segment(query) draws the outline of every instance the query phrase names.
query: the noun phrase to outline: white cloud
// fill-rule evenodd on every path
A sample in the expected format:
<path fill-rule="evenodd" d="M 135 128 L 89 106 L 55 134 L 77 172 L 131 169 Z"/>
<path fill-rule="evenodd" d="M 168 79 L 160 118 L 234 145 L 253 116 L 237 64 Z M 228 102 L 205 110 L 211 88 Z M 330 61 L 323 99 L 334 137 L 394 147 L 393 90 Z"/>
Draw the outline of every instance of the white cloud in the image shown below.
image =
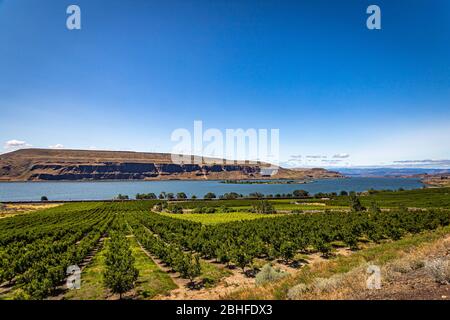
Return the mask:
<path fill-rule="evenodd" d="M 10 140 L 6 142 L 5 141 L 4 149 L 16 149 L 30 147 L 33 145 L 26 143 L 28 142 L 24 141 L 13 139 L 14 140 Z"/>
<path fill-rule="evenodd" d="M 64 147 L 64 145 L 60 144 L 56 144 L 54 145 L 50 145 L 49 148 L 54 149 L 63 149 Z"/>
<path fill-rule="evenodd" d="M 405 160 L 393 161 L 394 165 L 398 166 L 411 167 L 450 167 L 450 160 L 448 159 L 436 160 L 428 159 L 424 159 L 426 160 Z"/>
<path fill-rule="evenodd" d="M 338 153 L 340 154 L 336 154 L 332 157 L 334 158 L 341 159 L 349 158 L 350 155 L 346 153 Z"/>

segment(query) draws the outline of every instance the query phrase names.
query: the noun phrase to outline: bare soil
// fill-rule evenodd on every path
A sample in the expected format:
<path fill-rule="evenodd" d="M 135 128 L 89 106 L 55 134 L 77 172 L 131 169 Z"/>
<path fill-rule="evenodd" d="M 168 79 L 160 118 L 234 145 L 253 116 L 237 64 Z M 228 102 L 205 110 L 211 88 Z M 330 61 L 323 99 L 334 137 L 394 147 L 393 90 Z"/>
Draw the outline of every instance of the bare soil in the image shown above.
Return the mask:
<path fill-rule="evenodd" d="M 356 299 L 373 300 L 450 300 L 450 286 L 437 283 L 433 278 L 428 275 L 424 268 L 423 268 L 403 274 L 399 274 L 392 280 L 384 284 L 380 290 L 367 290 L 359 296 L 355 296 Z"/>

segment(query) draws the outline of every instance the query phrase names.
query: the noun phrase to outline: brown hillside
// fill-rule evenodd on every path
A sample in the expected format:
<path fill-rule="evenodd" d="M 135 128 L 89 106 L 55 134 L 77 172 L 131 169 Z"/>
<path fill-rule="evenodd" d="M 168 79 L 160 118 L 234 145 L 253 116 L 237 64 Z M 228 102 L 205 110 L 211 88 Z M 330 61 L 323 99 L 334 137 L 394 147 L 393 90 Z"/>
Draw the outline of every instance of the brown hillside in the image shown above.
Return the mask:
<path fill-rule="evenodd" d="M 259 179 L 264 178 L 287 179 L 293 179 L 341 177 L 340 174 L 322 169 L 308 169 L 297 171 L 280 168 L 275 176 L 264 176 L 268 172 L 260 169 L 268 168 L 268 164 L 261 163 L 253 164 L 235 161 L 231 164 L 219 159 L 192 157 L 193 162 L 189 164 L 174 164 L 171 159 L 171 154 L 163 153 L 148 153 L 116 151 L 64 150 L 42 149 L 24 149 L 0 155 L 0 181 L 44 181 L 67 180 L 75 181 L 86 180 L 160 180 L 179 179 L 188 180 L 221 179 Z"/>

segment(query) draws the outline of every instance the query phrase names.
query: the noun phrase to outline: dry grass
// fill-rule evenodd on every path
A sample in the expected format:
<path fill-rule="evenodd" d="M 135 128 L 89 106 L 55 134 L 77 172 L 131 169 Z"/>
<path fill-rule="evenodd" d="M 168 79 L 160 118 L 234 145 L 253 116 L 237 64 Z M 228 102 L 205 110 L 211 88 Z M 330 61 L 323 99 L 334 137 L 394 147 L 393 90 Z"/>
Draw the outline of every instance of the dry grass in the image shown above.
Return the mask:
<path fill-rule="evenodd" d="M 446 238 L 442 238 L 432 243 L 427 243 L 413 250 L 400 253 L 399 258 L 387 263 L 381 267 L 382 284 L 395 286 L 395 282 L 401 274 L 408 274 L 420 269 L 425 268 L 427 274 L 434 279 L 439 284 L 450 284 L 450 261 L 446 256 L 450 249 L 450 237 Z M 368 264 L 364 264 L 353 269 L 348 272 L 335 274 L 327 278 L 320 277 L 312 278 L 309 284 L 301 283 L 289 289 L 287 293 L 287 298 L 293 300 L 305 300 L 314 299 L 327 300 L 350 299 L 358 299 L 364 292 L 368 292 L 366 281 L 369 275 L 367 271 Z M 436 256 L 442 256 L 437 259 Z"/>
<path fill-rule="evenodd" d="M 44 203 L 42 204 L 5 204 L 0 207 L 0 219 L 3 218 L 10 217 L 19 214 L 29 213 L 34 212 L 38 210 L 41 210 L 48 209 L 60 206 L 62 204 L 52 203 Z"/>
<path fill-rule="evenodd" d="M 450 249 L 450 237 L 447 237 L 439 239 L 431 243 L 426 243 L 412 250 L 408 250 L 399 254 L 399 257 L 385 264 L 381 268 L 382 283 L 385 285 L 391 285 L 396 286 L 394 280 L 401 274 L 407 274 L 419 269 L 424 268 L 431 277 L 437 282 L 441 284 L 448 284 L 450 281 L 450 264 L 449 260 L 446 256 Z M 352 299 L 359 298 L 361 294 L 368 291 L 366 281 L 368 277 L 367 269 L 368 263 L 343 274 L 337 274 L 327 278 L 315 278 L 309 288 L 298 297 L 302 299 Z"/>
<path fill-rule="evenodd" d="M 367 289 L 367 280 L 369 276 L 367 269 L 370 264 L 379 266 L 381 270 L 382 290 L 396 275 L 408 274 L 424 267 L 427 262 L 438 256 L 444 256 L 450 252 L 450 227 L 445 227 L 437 230 L 407 237 L 398 241 L 384 243 L 355 252 L 348 256 L 339 256 L 333 259 L 320 261 L 303 267 L 297 272 L 275 282 L 248 290 L 248 288 L 235 292 L 226 297 L 230 299 L 331 299 L 359 299 L 372 290 Z"/>
<path fill-rule="evenodd" d="M 298 300 L 310 290 L 310 287 L 303 283 L 301 283 L 295 286 L 288 290 L 287 297 L 289 300 Z"/>
<path fill-rule="evenodd" d="M 393 262 L 389 265 L 389 271 L 395 273 L 407 273 L 411 271 L 412 269 L 410 261 L 407 259 L 400 259 Z"/>

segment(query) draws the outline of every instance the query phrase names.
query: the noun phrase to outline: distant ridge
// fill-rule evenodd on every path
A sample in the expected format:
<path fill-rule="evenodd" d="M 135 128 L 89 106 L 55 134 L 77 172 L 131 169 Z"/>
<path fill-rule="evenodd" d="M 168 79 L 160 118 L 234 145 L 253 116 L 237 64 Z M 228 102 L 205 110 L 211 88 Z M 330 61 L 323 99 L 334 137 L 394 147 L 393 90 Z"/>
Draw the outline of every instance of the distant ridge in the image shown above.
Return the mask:
<path fill-rule="evenodd" d="M 450 173 L 450 169 L 428 168 L 405 168 L 385 167 L 363 168 L 353 167 L 348 168 L 336 168 L 335 170 L 347 176 L 352 177 L 416 177 L 420 175 L 447 174 Z"/>
<path fill-rule="evenodd" d="M 268 170 L 261 170 L 270 166 L 265 163 L 250 163 L 246 161 L 235 161 L 231 164 L 225 163 L 223 159 L 205 158 L 191 155 L 192 163 L 188 164 L 177 164 L 172 162 L 170 153 L 149 153 L 126 151 L 63 150 L 47 149 L 23 149 L 0 155 L 0 181 L 79 181 L 102 180 L 172 180 L 176 179 L 185 180 L 216 180 L 227 179 L 231 180 L 246 179 L 303 179 L 336 178 L 342 177 L 341 174 L 323 169 L 303 169 L 299 171 L 280 168 L 274 176 L 268 176 L 264 174 Z"/>

